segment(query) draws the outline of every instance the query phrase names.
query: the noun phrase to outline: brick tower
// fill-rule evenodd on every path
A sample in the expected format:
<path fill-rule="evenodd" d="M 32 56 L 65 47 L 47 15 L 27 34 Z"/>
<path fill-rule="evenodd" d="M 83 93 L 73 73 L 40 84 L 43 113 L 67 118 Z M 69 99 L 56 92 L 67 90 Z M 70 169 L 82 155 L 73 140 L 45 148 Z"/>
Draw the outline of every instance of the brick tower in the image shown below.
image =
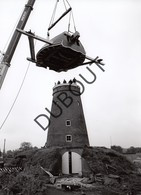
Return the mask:
<path fill-rule="evenodd" d="M 82 147 L 86 145 L 89 145 L 89 142 L 87 132 L 84 115 L 81 101 L 80 92 L 80 87 L 76 84 L 75 79 L 73 80 L 68 83 L 65 81 L 61 84 L 59 81 L 57 84 L 53 89 L 53 99 L 50 117 L 50 125 L 48 131 L 47 143 L 47 147 L 57 147 L 55 146 L 64 147 Z"/>
<path fill-rule="evenodd" d="M 65 174 L 71 174 L 75 173 L 82 174 L 85 172 L 88 172 L 86 163 L 82 157 L 81 157 L 84 145 L 85 146 L 89 146 L 89 142 L 85 120 L 81 101 L 80 92 L 80 87 L 76 84 L 76 80 L 74 78 L 73 81 L 69 81 L 68 83 L 64 80 L 63 84 L 59 82 L 54 86 L 53 91 L 53 97 L 52 106 L 50 114 L 50 125 L 48 129 L 48 133 L 46 147 L 49 148 L 53 147 L 57 147 L 61 148 L 62 162 L 62 173 Z"/>

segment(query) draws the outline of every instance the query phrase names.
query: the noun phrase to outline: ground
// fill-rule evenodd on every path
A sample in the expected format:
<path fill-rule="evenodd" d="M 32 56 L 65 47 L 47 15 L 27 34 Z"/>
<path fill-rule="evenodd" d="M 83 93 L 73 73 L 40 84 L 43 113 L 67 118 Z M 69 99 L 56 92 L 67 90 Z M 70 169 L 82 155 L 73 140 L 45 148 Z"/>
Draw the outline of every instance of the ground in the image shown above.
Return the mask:
<path fill-rule="evenodd" d="M 105 148 L 101 147 L 84 147 L 82 156 L 87 162 L 92 172 L 91 176 L 88 178 L 83 178 L 79 176 L 72 175 L 73 180 L 77 180 L 75 179 L 78 178 L 78 184 L 81 184 L 81 188 L 75 189 L 72 191 L 65 189 L 56 189 L 56 185 L 58 181 L 66 176 L 61 175 L 61 156 L 60 152 L 61 148 L 56 148 L 48 149 L 44 148 L 40 149 L 31 149 L 24 151 L 19 151 L 14 158 L 13 156 L 9 161 L 7 157 L 6 167 L 22 167 L 22 170 L 18 171 L 8 172 L 0 171 L 0 189 L 1 187 L 0 195 L 2 195 L 10 193 L 14 195 L 19 195 L 17 194 L 26 195 L 57 195 L 74 195 L 79 195 L 83 192 L 87 195 L 124 195 L 131 194 L 135 195 L 139 194 L 139 190 L 141 193 L 141 176 L 138 171 L 134 164 L 128 160 L 125 156 L 118 153 L 110 149 Z M 49 176 L 41 167 L 43 167 L 48 171 L 54 175 L 56 175 L 55 179 L 51 180 Z M 67 176 L 66 179 L 70 178 L 70 176 Z"/>

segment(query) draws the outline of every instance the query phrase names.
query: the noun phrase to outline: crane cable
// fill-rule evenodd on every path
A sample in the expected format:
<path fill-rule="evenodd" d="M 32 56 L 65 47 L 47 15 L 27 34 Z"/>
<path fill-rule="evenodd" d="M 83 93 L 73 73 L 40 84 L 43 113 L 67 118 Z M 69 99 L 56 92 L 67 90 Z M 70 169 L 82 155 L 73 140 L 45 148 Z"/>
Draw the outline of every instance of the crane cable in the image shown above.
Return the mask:
<path fill-rule="evenodd" d="M 55 17 L 56 12 L 57 10 L 57 6 L 59 2 L 59 0 L 56 0 L 56 3 L 52 14 L 48 29 L 47 34 L 48 38 L 50 36 L 49 31 L 50 26 L 53 24 Z M 68 32 L 71 32 L 70 29 L 71 18 L 72 18 L 74 29 L 76 32 L 76 28 L 73 14 L 72 9 L 70 12 L 68 26 Z M 71 7 L 69 3 L 68 0 L 63 0 L 64 5 L 66 12 L 67 10 L 67 9 L 66 2 L 71 9 Z"/>
<path fill-rule="evenodd" d="M 55 17 L 55 12 L 56 14 L 57 7 L 59 0 L 57 0 L 53 11 L 49 25 L 49 27 L 52 25 Z"/>
<path fill-rule="evenodd" d="M 14 106 L 18 98 L 24 83 L 28 72 L 30 65 L 30 61 L 27 67 L 26 71 L 21 84 L 17 94 L 15 98 L 13 104 L 12 102 L 12 106 L 11 106 L 9 111 L 6 116 L 0 127 L 0 131 L 2 129 L 10 114 L 11 113 Z"/>
<path fill-rule="evenodd" d="M 76 27 L 74 17 L 72 9 L 69 16 L 68 32 L 70 32 L 70 28 L 71 18 L 72 18 L 74 29 L 76 32 Z M 65 5 L 65 0 L 63 0 L 64 4 L 64 5 L 67 11 L 66 3 Z M 68 0 L 66 0 L 66 1 L 69 6 L 70 7 L 71 7 L 70 2 L 69 4 Z"/>
<path fill-rule="evenodd" d="M 72 32 L 70 31 L 71 19 L 72 17 L 73 26 L 75 31 L 76 31 L 76 27 L 74 17 L 72 9 L 69 16 L 68 30 L 68 32 Z M 67 11 L 67 9 L 66 5 L 65 0 L 63 0 L 64 4 L 64 5 L 66 9 Z M 69 4 L 68 0 L 66 0 L 66 1 L 69 6 L 70 7 L 71 7 L 70 2 Z"/>
<path fill-rule="evenodd" d="M 21 84 L 16 96 L 13 103 L 12 102 L 12 107 L 11 105 L 10 109 L 1 125 L 0 126 L 0 131 L 2 129 L 10 114 L 11 113 L 14 106 L 17 100 L 22 88 L 26 78 L 30 65 L 30 61 L 27 67 L 26 71 Z M 10 38 L 11 38 L 14 31 L 21 16 L 22 10 L 20 14 L 20 15 L 15 23 L 15 24 L 10 34 L 4 47 L 2 51 L 0 51 L 1 55 L 1 61 L 4 55 L 4 52 L 9 42 Z"/>
<path fill-rule="evenodd" d="M 70 12 L 70 13 L 68 27 L 68 32 L 72 32 L 70 30 L 71 20 L 71 18 L 73 22 L 73 26 L 76 33 L 76 27 L 74 18 L 73 13 L 73 11 Z"/>

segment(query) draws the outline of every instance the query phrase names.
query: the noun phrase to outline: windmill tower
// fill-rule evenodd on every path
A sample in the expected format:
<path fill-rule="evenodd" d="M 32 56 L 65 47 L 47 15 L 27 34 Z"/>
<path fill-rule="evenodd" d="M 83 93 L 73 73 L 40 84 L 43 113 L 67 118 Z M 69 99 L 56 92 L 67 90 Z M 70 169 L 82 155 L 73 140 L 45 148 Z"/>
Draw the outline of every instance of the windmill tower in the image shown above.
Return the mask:
<path fill-rule="evenodd" d="M 89 141 L 87 131 L 83 109 L 80 94 L 80 87 L 76 84 L 75 79 L 73 81 L 69 81 L 68 84 L 65 80 L 63 83 L 58 82 L 57 85 L 54 86 L 53 91 L 53 97 L 52 106 L 50 114 L 50 125 L 48 131 L 47 141 L 46 146 L 48 148 L 55 147 L 59 147 L 61 148 L 62 160 L 62 173 L 67 174 L 80 173 L 80 175 L 83 171 L 83 168 L 86 167 L 86 166 L 81 156 L 83 149 L 84 146 L 89 146 Z"/>

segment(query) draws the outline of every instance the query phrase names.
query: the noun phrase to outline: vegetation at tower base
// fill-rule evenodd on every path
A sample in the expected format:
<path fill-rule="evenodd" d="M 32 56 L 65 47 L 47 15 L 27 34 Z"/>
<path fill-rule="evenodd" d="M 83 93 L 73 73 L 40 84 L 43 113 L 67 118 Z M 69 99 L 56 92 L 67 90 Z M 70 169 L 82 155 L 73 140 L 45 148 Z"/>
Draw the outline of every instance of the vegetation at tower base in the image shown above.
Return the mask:
<path fill-rule="evenodd" d="M 23 170 L 19 172 L 8 173 L 4 172 L 0 172 L 0 193 L 1 195 L 5 194 L 9 191 L 15 195 L 19 193 L 26 195 L 26 194 L 30 194 L 45 195 L 45 194 L 52 195 L 59 194 L 57 195 L 69 194 L 73 195 L 73 192 L 62 191 L 54 188 L 50 188 L 50 180 L 49 176 L 41 168 L 41 166 L 55 175 L 59 178 L 61 173 L 61 156 L 60 152 L 63 148 L 53 148 L 41 148 L 43 149 L 32 148 L 22 151 L 14 151 L 14 157 L 6 161 L 7 166 L 22 166 Z M 87 162 L 92 172 L 92 175 L 89 181 L 91 188 L 87 189 L 83 189 L 87 195 L 91 195 L 95 192 L 95 195 L 103 194 L 112 195 L 126 194 L 130 191 L 137 193 L 140 189 L 141 185 L 141 176 L 137 175 L 136 167 L 121 154 L 113 150 L 102 147 L 84 147 L 82 156 Z M 93 177 L 100 175 L 105 179 L 103 184 L 95 180 L 91 180 L 92 176 Z M 75 191 L 75 195 L 80 194 L 80 192 Z"/>
<path fill-rule="evenodd" d="M 124 157 L 124 156 L 117 152 L 113 150 L 102 147 L 85 147 L 83 151 L 82 157 L 86 159 L 89 165 L 94 174 L 100 173 L 105 174 L 113 173 L 119 175 L 127 175 L 134 171 L 134 165 Z"/>

